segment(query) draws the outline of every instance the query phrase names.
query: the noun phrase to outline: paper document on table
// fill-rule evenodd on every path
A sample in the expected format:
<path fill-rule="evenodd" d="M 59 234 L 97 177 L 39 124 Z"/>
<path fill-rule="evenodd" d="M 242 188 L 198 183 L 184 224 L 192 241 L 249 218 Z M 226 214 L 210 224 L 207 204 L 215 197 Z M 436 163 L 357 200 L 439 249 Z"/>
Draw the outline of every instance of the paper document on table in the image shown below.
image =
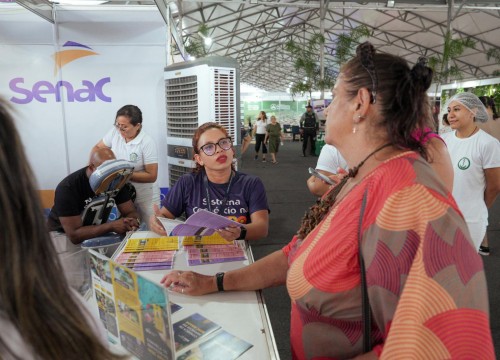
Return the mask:
<path fill-rule="evenodd" d="M 133 271 L 92 250 L 89 250 L 91 274 L 95 299 L 97 303 L 100 318 L 108 333 L 108 338 L 111 342 L 122 345 L 126 350 L 139 359 L 164 360 L 171 360 L 175 358 L 175 349 L 171 309 L 171 305 L 168 292 L 163 286 L 145 278 Z"/>
<path fill-rule="evenodd" d="M 172 236 L 206 236 L 211 235 L 216 232 L 216 230 L 234 226 L 240 227 L 243 225 L 239 223 L 217 214 L 201 209 L 188 218 L 184 223 L 177 220 L 173 220 L 159 217 L 158 219 L 161 221 L 167 233 Z"/>
<path fill-rule="evenodd" d="M 168 236 L 169 235 L 170 235 L 175 227 L 181 224 L 184 224 L 184 222 L 179 220 L 170 219 L 163 217 L 157 217 L 157 218 L 161 223 L 165 230 Z"/>

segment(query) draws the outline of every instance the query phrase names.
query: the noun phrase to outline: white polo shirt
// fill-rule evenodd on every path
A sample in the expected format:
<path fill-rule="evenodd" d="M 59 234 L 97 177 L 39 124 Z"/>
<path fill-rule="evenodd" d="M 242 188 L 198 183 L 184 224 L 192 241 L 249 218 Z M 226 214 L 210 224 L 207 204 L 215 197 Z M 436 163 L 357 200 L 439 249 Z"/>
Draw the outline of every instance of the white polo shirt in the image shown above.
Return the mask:
<path fill-rule="evenodd" d="M 158 163 L 158 156 L 155 141 L 141 129 L 140 133 L 132 140 L 127 143 L 120 133 L 118 129 L 112 128 L 104 137 L 102 140 L 105 145 L 111 148 L 117 159 L 123 159 L 134 163 L 134 171 L 144 171 L 146 164 L 151 164 Z"/>
<path fill-rule="evenodd" d="M 488 212 L 484 199 L 484 193 L 486 185 L 484 169 L 500 167 L 500 145 L 499 141 L 482 130 L 467 138 L 457 138 L 455 131 L 447 133 L 441 135 L 446 143 L 451 159 L 452 164 L 454 171 L 453 195 L 464 217 L 467 222 L 487 222 Z"/>
<path fill-rule="evenodd" d="M 122 159 L 130 161 L 134 164 L 134 171 L 145 171 L 145 165 L 158 163 L 158 157 L 156 145 L 153 139 L 141 129 L 141 132 L 132 140 L 127 143 L 116 128 L 112 128 L 103 138 L 103 143 L 107 146 L 111 148 L 117 159 Z M 144 183 L 132 182 L 136 189 L 136 196 L 135 205 L 142 219 L 147 222 L 147 221 L 153 213 L 153 204 L 159 205 L 160 201 L 160 194 L 157 182 L 151 183 Z"/>

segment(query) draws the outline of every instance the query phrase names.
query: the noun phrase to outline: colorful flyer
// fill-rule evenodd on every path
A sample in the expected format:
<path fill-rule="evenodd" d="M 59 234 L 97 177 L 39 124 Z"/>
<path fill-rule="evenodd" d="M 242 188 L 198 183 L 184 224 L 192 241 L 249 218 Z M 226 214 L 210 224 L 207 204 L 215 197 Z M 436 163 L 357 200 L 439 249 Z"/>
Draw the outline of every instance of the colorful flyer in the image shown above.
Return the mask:
<path fill-rule="evenodd" d="M 171 307 L 166 289 L 159 285 L 141 276 L 130 269 L 117 263 L 90 249 L 91 270 L 94 293 L 98 305 L 100 317 L 106 327 L 110 341 L 120 344 L 133 355 L 140 359 L 165 360 L 175 360 L 175 350 L 171 317 Z"/>

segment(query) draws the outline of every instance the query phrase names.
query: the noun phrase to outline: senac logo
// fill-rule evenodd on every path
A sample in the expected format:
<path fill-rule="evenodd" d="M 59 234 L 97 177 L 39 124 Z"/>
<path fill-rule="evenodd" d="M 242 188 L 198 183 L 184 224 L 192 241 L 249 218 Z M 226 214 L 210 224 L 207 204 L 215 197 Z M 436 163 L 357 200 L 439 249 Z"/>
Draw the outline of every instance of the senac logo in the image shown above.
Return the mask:
<path fill-rule="evenodd" d="M 89 80 L 82 80 L 81 85 L 75 86 L 66 80 L 61 80 L 54 83 L 44 80 L 36 82 L 31 86 L 26 83 L 24 78 L 20 77 L 16 77 L 9 82 L 10 89 L 17 95 L 10 98 L 10 101 L 17 104 L 27 104 L 33 101 L 37 101 L 46 104 L 48 99 L 55 99 L 56 102 L 60 102 L 63 95 L 66 94 L 66 101 L 71 102 L 94 102 L 98 99 L 105 102 L 111 102 L 112 99 L 104 94 L 103 88 L 105 84 L 110 83 L 110 77 L 106 77 L 99 80 L 94 83 Z M 99 55 L 88 46 L 74 42 L 68 41 L 63 46 L 63 50 L 57 52 L 53 55 L 54 61 L 54 75 L 58 74 L 62 67 L 79 59 L 90 56 Z"/>

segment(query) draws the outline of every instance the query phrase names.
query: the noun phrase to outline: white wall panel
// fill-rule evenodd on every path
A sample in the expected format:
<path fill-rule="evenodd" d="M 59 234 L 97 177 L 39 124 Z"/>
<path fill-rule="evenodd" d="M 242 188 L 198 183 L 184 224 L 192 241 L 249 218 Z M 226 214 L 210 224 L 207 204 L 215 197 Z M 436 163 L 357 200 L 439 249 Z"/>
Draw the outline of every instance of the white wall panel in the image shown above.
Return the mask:
<path fill-rule="evenodd" d="M 117 110 L 123 105 L 132 104 L 139 106 L 143 113 L 144 131 L 151 135 L 157 143 L 160 161 L 159 182 L 160 187 L 167 187 L 165 112 L 163 73 L 165 58 L 166 27 L 156 8 L 138 11 L 111 10 L 57 10 L 55 26 L 18 6 L 14 16 L 0 8 L 0 93 L 15 109 L 18 128 L 41 190 L 52 190 L 64 176 L 86 165 L 91 147 L 98 142 L 111 127 Z M 58 69 L 55 65 L 55 54 L 62 51 L 65 57 L 75 57 Z M 100 97 L 92 92 L 96 84 L 103 84 Z M 60 90 L 56 87 L 62 80 L 64 84 Z M 71 46 L 63 46 L 68 42 L 78 43 Z M 32 30 L 31 37 L 27 35 L 27 29 Z"/>

